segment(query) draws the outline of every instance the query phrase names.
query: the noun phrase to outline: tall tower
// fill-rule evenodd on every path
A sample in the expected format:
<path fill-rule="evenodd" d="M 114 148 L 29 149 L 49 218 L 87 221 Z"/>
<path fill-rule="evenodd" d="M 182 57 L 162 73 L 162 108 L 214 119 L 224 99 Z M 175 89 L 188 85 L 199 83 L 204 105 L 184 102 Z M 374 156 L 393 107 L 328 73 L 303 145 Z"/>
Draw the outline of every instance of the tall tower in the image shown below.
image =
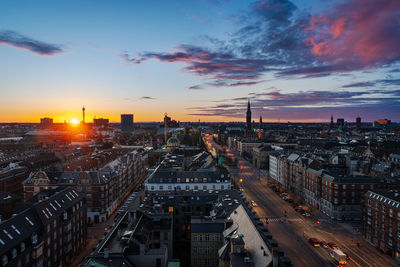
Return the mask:
<path fill-rule="evenodd" d="M 168 130 L 168 118 L 167 113 L 165 113 L 164 122 L 164 132 L 165 144 L 167 144 Z"/>
<path fill-rule="evenodd" d="M 357 117 L 356 120 L 356 129 L 359 130 L 361 129 L 361 117 Z"/>
<path fill-rule="evenodd" d="M 334 124 L 333 119 L 333 115 L 331 115 L 331 119 L 330 128 L 333 129 Z"/>
<path fill-rule="evenodd" d="M 248 105 L 246 115 L 246 127 L 247 131 L 251 131 L 252 126 L 251 125 L 251 115 L 250 102 L 248 99 Z"/>
<path fill-rule="evenodd" d="M 260 116 L 259 123 L 259 131 L 258 136 L 260 140 L 262 136 L 263 123 L 262 122 L 262 116 Z"/>
<path fill-rule="evenodd" d="M 84 105 L 82 109 L 83 117 L 82 123 L 85 123 L 85 108 Z"/>

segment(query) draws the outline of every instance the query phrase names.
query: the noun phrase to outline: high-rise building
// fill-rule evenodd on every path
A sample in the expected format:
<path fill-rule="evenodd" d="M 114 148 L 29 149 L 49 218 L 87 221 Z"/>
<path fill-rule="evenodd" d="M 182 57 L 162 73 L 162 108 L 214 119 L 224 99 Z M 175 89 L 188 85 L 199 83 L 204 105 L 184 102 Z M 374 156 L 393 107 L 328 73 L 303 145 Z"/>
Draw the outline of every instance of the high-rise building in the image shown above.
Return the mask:
<path fill-rule="evenodd" d="M 121 114 L 121 130 L 124 132 L 129 132 L 133 131 L 134 114 Z"/>
<path fill-rule="evenodd" d="M 356 120 L 356 128 L 357 130 L 361 129 L 361 117 L 357 117 Z"/>
<path fill-rule="evenodd" d="M 40 126 L 45 127 L 49 127 L 49 126 L 53 125 L 53 119 L 51 118 L 44 117 L 46 118 L 41 118 L 40 121 Z"/>
<path fill-rule="evenodd" d="M 248 101 L 248 105 L 246 115 L 246 129 L 247 131 L 251 131 L 252 126 L 251 121 L 251 114 L 250 101 Z"/>
<path fill-rule="evenodd" d="M 330 128 L 333 129 L 334 123 L 333 119 L 333 115 L 331 115 L 331 117 Z"/>
<path fill-rule="evenodd" d="M 339 118 L 338 117 L 337 122 L 338 127 L 341 127 L 342 130 L 344 126 L 344 118 Z"/>

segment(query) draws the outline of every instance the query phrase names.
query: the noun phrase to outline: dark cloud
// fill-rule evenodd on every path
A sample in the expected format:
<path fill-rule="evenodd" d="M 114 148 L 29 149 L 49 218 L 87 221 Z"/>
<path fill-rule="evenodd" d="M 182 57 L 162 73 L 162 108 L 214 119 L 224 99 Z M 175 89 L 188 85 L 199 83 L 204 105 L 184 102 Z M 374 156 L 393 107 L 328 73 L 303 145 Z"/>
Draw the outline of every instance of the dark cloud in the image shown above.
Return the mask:
<path fill-rule="evenodd" d="M 359 82 L 355 83 L 349 84 L 343 86 L 343 88 L 347 88 L 360 87 L 371 87 L 375 86 L 376 83 L 374 82 Z"/>
<path fill-rule="evenodd" d="M 184 71 L 213 80 L 205 85 L 217 87 L 226 86 L 254 85 L 256 80 L 260 79 L 262 75 L 269 72 L 274 74 L 278 77 L 313 78 L 325 77 L 330 75 L 365 70 L 373 70 L 377 68 L 390 66 L 399 61 L 400 57 L 400 27 L 398 16 L 400 9 L 400 0 L 352 0 L 340 2 L 318 15 L 312 15 L 297 8 L 290 0 L 259 0 L 250 5 L 248 13 L 239 16 L 238 29 L 232 34 L 230 39 L 222 41 L 216 38 L 205 36 L 206 43 L 203 47 L 186 45 L 179 45 L 175 51 L 159 53 L 154 52 L 140 53 L 136 59 L 127 55 L 123 58 L 128 62 L 139 63 L 145 60 L 154 59 L 169 63 L 177 62 L 186 63 Z"/>
<path fill-rule="evenodd" d="M 151 97 L 147 96 L 143 96 L 138 99 L 143 100 L 155 100 L 156 98 Z"/>
<path fill-rule="evenodd" d="M 199 90 L 206 89 L 201 85 L 194 85 L 187 88 L 190 90 Z"/>
<path fill-rule="evenodd" d="M 51 56 L 63 52 L 63 51 L 60 45 L 51 44 L 36 40 L 30 38 L 17 33 L 12 31 L 0 31 L 0 44 L 6 44 L 16 48 L 25 49 L 30 51 L 36 54 L 40 55 Z"/>
<path fill-rule="evenodd" d="M 363 82 L 360 82 L 349 84 L 342 86 L 344 88 L 363 87 L 373 87 L 377 85 L 382 86 L 396 86 L 400 85 L 400 79 L 379 79 L 379 80 Z"/>

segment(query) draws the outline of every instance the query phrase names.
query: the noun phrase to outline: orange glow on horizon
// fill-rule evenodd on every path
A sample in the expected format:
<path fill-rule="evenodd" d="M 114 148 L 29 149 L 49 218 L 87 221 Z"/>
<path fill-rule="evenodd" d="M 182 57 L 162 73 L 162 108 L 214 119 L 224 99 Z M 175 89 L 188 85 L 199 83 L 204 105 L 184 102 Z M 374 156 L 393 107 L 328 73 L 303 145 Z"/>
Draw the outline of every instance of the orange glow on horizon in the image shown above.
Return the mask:
<path fill-rule="evenodd" d="M 78 119 L 74 118 L 73 117 L 70 121 L 71 124 L 76 125 L 80 123 Z"/>

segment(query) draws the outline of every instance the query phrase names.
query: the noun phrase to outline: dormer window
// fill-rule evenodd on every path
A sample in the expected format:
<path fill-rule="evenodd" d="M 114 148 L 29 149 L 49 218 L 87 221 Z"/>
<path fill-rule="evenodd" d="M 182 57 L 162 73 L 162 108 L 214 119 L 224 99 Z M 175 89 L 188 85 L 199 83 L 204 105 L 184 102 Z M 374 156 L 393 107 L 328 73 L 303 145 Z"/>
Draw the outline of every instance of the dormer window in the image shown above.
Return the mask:
<path fill-rule="evenodd" d="M 12 257 L 13 259 L 17 257 L 17 250 L 14 248 L 13 247 L 12 253 Z"/>
<path fill-rule="evenodd" d="M 5 255 L 3 255 L 2 258 L 2 265 L 5 266 L 8 264 L 8 257 Z"/>
<path fill-rule="evenodd" d="M 36 244 L 38 240 L 38 237 L 36 233 L 32 236 L 32 244 Z"/>

